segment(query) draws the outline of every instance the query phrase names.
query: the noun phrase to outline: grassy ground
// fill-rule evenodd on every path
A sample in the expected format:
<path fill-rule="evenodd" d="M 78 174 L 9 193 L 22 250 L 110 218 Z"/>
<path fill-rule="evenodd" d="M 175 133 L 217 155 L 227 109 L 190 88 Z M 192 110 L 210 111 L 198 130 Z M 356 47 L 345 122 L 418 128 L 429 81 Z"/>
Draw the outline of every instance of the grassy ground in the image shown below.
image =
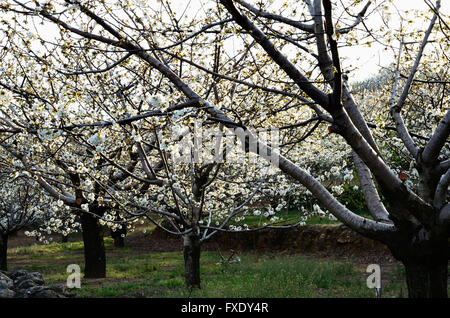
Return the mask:
<path fill-rule="evenodd" d="M 82 287 L 75 292 L 82 297 L 175 297 L 262 297 L 273 298 L 296 297 L 374 297 L 374 291 L 366 288 L 366 280 L 368 275 L 365 271 L 366 266 L 350 260 L 327 259 L 302 255 L 279 255 L 248 253 L 239 255 L 240 262 L 228 264 L 220 264 L 221 258 L 217 252 L 208 251 L 202 252 L 201 263 L 202 289 L 191 292 L 185 288 L 184 279 L 183 256 L 181 252 L 144 252 L 129 248 L 114 249 L 111 238 L 105 238 L 105 244 L 107 251 L 107 279 L 82 279 Z M 9 252 L 9 268 L 23 268 L 42 272 L 48 284 L 65 282 L 67 278 L 66 267 L 70 264 L 80 264 L 83 270 L 83 242 L 69 242 L 11 248 Z M 398 297 L 405 293 L 403 270 L 394 264 L 383 273 L 383 297 Z"/>
<path fill-rule="evenodd" d="M 237 223 L 232 221 L 228 224 L 235 225 L 239 225 L 246 224 L 250 227 L 258 227 L 262 226 L 266 223 L 270 223 L 268 218 L 262 215 L 256 216 L 251 215 L 249 216 L 245 216 L 243 221 L 237 222 Z M 299 211 L 295 210 L 287 210 L 289 211 L 284 210 L 277 213 L 276 216 L 280 217 L 284 221 L 278 221 L 277 224 L 282 226 L 284 223 L 289 224 L 295 223 L 300 221 L 301 215 Z M 320 224 L 341 224 L 341 222 L 337 220 L 332 220 L 327 217 L 321 217 L 317 215 L 308 218 L 305 223 L 309 225 Z"/>
<path fill-rule="evenodd" d="M 289 210 L 283 210 L 276 213 L 275 215 L 286 221 L 286 223 L 294 223 L 300 221 L 302 214 L 298 210 L 293 209 Z M 256 216 L 250 215 L 252 216 L 245 216 L 244 220 L 238 223 L 230 222 L 230 224 L 237 225 L 242 224 L 246 224 L 251 227 L 257 227 L 261 226 L 265 223 L 268 223 L 268 219 L 262 215 Z M 338 220 L 332 220 L 327 217 L 323 217 L 316 215 L 308 217 L 305 223 L 309 225 L 326 224 L 326 225 L 333 224 L 343 224 Z M 352 210 L 357 214 L 366 218 L 372 219 L 371 214 L 366 210 Z M 283 222 L 279 222 L 279 224 L 283 224 Z"/>

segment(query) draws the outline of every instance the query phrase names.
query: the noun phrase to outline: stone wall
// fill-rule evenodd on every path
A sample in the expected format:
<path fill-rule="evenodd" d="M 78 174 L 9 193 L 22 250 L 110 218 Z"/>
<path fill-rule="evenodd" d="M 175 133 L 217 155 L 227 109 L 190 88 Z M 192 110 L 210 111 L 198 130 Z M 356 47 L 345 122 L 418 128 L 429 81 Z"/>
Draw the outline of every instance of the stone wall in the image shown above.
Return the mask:
<path fill-rule="evenodd" d="M 61 284 L 57 284 L 49 286 L 46 286 L 43 276 L 38 272 L 30 272 L 20 269 L 18 270 L 4 271 L 0 271 L 0 298 L 63 298 L 74 297 L 74 295 L 66 292 L 65 286 Z"/>
<path fill-rule="evenodd" d="M 205 249 L 217 247 L 223 250 L 229 249 L 233 249 L 241 251 L 249 251 L 253 250 L 264 251 L 285 251 L 310 253 L 325 252 L 331 252 L 344 255 L 366 253 L 391 255 L 389 251 L 383 244 L 364 237 L 343 225 L 306 225 L 283 229 L 279 229 L 273 228 L 256 231 L 242 232 L 217 232 L 205 245 Z M 156 228 L 151 234 L 153 238 L 173 238 L 176 237 L 158 228 Z"/>

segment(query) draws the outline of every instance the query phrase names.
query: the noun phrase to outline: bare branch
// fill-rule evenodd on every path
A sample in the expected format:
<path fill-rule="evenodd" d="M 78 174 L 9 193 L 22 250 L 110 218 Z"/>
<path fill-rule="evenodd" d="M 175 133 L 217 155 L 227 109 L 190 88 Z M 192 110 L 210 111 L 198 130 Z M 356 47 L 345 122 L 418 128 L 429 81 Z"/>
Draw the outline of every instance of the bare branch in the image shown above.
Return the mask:
<path fill-rule="evenodd" d="M 450 134 L 450 111 L 449 109 L 444 117 L 439 123 L 434 133 L 426 145 L 422 153 L 422 159 L 426 162 L 431 162 L 436 161 L 438 157 L 441 150 L 447 141 Z"/>
<path fill-rule="evenodd" d="M 275 14 L 263 11 L 258 9 L 246 2 L 244 1 L 238 0 L 235 2 L 237 2 L 246 8 L 258 17 L 263 17 L 267 19 L 273 20 L 287 24 L 306 32 L 311 33 L 315 32 L 314 31 L 314 25 L 312 24 L 308 24 L 293 20 L 280 15 Z"/>
<path fill-rule="evenodd" d="M 448 169 L 446 173 L 442 176 L 436 188 L 436 190 L 433 203 L 434 207 L 439 209 L 443 206 L 446 201 L 447 197 L 449 193 L 449 189 L 448 188 L 450 184 L 450 169 Z"/>
<path fill-rule="evenodd" d="M 284 70 L 295 83 L 309 96 L 313 99 L 312 100 L 326 109 L 329 109 L 329 103 L 327 95 L 310 83 L 310 82 L 304 75 L 300 73 L 296 66 L 289 61 L 279 50 L 277 50 L 273 44 L 261 30 L 255 25 L 244 15 L 239 12 L 234 5 L 232 0 L 222 0 L 220 1 L 233 17 L 237 24 L 239 24 L 244 30 L 248 31 L 255 41 L 261 45 L 261 46 L 279 67 Z"/>
<path fill-rule="evenodd" d="M 364 163 L 353 150 L 352 154 L 355 167 L 357 171 L 358 177 L 362 190 L 366 203 L 368 208 L 375 220 L 382 222 L 390 222 L 389 218 L 389 214 L 382 202 L 379 196 L 374 183 L 372 179 L 370 171 Z"/>
<path fill-rule="evenodd" d="M 437 13 L 439 10 L 441 2 L 437 0 L 436 5 L 436 9 L 431 20 L 428 28 L 425 34 L 419 49 L 413 66 L 407 80 L 402 92 L 396 104 L 391 106 L 391 114 L 395 122 L 397 127 L 397 131 L 399 135 L 406 147 L 413 157 L 416 157 L 418 153 L 418 149 L 415 144 L 408 132 L 400 113 L 402 109 L 407 97 L 422 56 L 429 37 L 433 29 L 435 23 L 437 19 Z M 397 64 L 397 69 L 399 66 L 399 61 Z M 398 70 L 396 75 L 398 78 Z M 399 53 L 399 59 L 400 57 L 400 51 Z M 401 45 L 400 48 L 401 51 Z"/>

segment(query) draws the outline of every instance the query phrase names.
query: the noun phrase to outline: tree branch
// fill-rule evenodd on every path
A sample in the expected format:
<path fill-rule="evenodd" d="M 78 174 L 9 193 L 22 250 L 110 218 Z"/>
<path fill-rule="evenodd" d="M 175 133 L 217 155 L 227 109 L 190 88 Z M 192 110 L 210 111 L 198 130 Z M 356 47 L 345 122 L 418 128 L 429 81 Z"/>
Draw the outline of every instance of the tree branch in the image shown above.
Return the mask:
<path fill-rule="evenodd" d="M 418 149 L 415 144 L 408 132 L 400 113 L 402 109 L 407 97 L 422 56 L 429 37 L 432 31 L 437 18 L 437 13 L 440 7 L 441 1 L 437 0 L 436 5 L 436 9 L 431 20 L 427 30 L 425 34 L 421 44 L 413 66 L 407 80 L 400 97 L 396 104 L 392 101 L 391 114 L 395 122 L 397 127 L 397 131 L 400 137 L 408 150 L 415 159 L 418 153 Z M 397 73 L 396 78 L 398 78 L 398 72 L 400 56 L 402 44 L 401 43 L 399 55 L 399 59 L 397 63 Z"/>
<path fill-rule="evenodd" d="M 362 190 L 367 206 L 374 219 L 381 222 L 390 222 L 389 218 L 389 214 L 383 204 L 372 179 L 370 171 L 364 163 L 353 150 L 352 152 L 353 160 L 357 171 L 358 177 Z"/>
<path fill-rule="evenodd" d="M 267 19 L 273 20 L 287 24 L 306 32 L 311 33 L 315 32 L 314 31 L 314 25 L 312 24 L 308 24 L 297 21 L 275 14 L 263 11 L 258 9 L 246 2 L 245 1 L 237 0 L 236 2 L 240 4 L 246 8 L 258 17 L 263 17 Z"/>
<path fill-rule="evenodd" d="M 446 173 L 441 177 L 439 182 L 436 188 L 433 204 L 435 208 L 441 209 L 442 207 L 445 203 L 449 192 L 448 188 L 450 184 L 450 169 L 448 169 Z"/>
<path fill-rule="evenodd" d="M 422 153 L 422 159 L 426 162 L 431 162 L 436 161 L 438 157 L 441 150 L 447 141 L 450 134 L 450 111 L 449 109 L 444 117 L 439 123 L 434 133 L 426 145 Z"/>
<path fill-rule="evenodd" d="M 295 83 L 309 96 L 318 104 L 327 110 L 330 107 L 327 95 L 310 83 L 310 81 L 302 74 L 299 71 L 279 50 L 277 50 L 273 44 L 261 30 L 256 26 L 244 15 L 239 12 L 234 5 L 232 0 L 220 0 L 220 1 L 232 16 L 237 24 L 241 26 L 244 30 L 248 31 L 253 38 L 265 51 L 280 68 L 284 70 Z"/>

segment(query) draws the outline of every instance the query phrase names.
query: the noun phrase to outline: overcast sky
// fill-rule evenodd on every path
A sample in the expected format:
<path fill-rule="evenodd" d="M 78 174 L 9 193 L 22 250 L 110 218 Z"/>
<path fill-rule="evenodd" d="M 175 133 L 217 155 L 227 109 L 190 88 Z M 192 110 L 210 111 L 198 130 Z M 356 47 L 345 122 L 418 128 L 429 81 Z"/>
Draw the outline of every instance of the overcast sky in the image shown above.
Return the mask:
<path fill-rule="evenodd" d="M 364 79 L 378 73 L 381 65 L 386 66 L 390 64 L 394 60 L 392 50 L 385 51 L 381 46 L 375 44 L 370 48 L 366 48 L 361 46 L 353 47 L 348 49 L 342 48 L 340 52 L 341 56 L 347 58 L 343 66 L 350 68 L 358 65 L 358 70 L 353 71 L 350 77 L 351 81 Z M 188 11 L 192 10 L 196 14 L 202 11 L 202 2 L 205 7 L 215 4 L 209 0 L 191 0 L 190 2 L 185 0 L 171 0 L 175 3 L 179 1 L 180 5 L 174 5 L 172 9 L 186 13 L 186 6 L 189 5 Z M 425 10 L 429 8 L 425 2 L 426 0 L 392 0 L 393 4 L 400 10 L 410 10 L 414 9 Z M 376 14 L 369 16 L 366 26 L 375 30 L 381 25 L 381 19 L 377 19 Z M 441 0 L 441 12 L 443 15 L 450 16 L 450 0 Z M 372 4 L 369 8 L 373 8 L 378 4 L 383 3 L 384 0 L 372 0 Z M 51 33 L 51 29 L 55 30 L 55 26 L 50 26 L 47 33 L 48 37 Z M 424 23 L 425 29 L 428 24 L 428 20 L 423 20 L 416 23 Z M 362 8 L 367 1 L 363 1 L 358 5 Z M 278 4 L 276 0 L 272 8 L 275 8 Z M 395 27 L 395 23 L 398 22 L 393 19 L 392 25 Z M 430 2 L 434 4 L 436 0 L 427 0 Z M 279 4 L 285 2 L 280 0 Z M 255 1 L 246 0 L 252 3 Z M 431 18 L 431 13 L 427 15 Z M 398 42 L 393 44 L 398 46 Z M 359 10 L 358 7 L 354 9 Z"/>
<path fill-rule="evenodd" d="M 359 69 L 353 72 L 350 80 L 362 80 L 378 73 L 380 69 L 380 65 L 385 66 L 389 65 L 394 59 L 392 50 L 385 51 L 381 46 L 375 44 L 370 48 L 365 48 L 360 46 L 356 48 L 344 49 L 341 50 L 341 56 L 349 58 L 354 65 L 358 65 Z M 399 11 L 414 10 L 428 10 L 429 8 L 424 0 L 394 0 L 393 2 Z M 443 15 L 450 16 L 450 0 L 441 0 L 441 7 L 440 11 Z M 377 19 L 371 19 L 371 24 L 368 24 L 369 27 L 377 28 Z M 429 20 L 424 20 L 420 22 L 425 22 L 425 28 L 428 26 Z M 436 0 L 432 0 L 428 2 L 434 4 Z M 429 18 L 431 18 L 432 14 L 428 14 Z M 378 3 L 381 1 L 372 1 L 373 2 Z M 394 45 L 398 46 L 398 42 Z"/>

